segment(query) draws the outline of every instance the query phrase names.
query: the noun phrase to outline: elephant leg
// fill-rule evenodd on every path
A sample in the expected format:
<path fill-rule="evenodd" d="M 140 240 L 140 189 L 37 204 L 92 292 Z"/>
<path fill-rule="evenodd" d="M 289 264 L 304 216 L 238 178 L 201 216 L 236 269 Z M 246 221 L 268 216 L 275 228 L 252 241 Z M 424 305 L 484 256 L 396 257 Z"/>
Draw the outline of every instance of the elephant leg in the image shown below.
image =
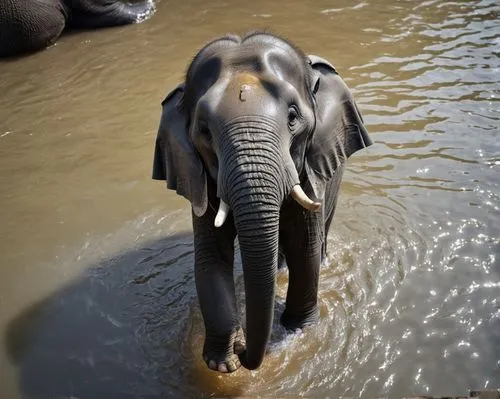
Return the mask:
<path fill-rule="evenodd" d="M 322 214 L 313 212 L 303 212 L 298 205 L 292 205 L 297 207 L 296 211 L 298 216 L 293 223 L 293 228 L 287 228 L 287 232 L 283 235 L 282 244 L 289 271 L 289 279 L 285 310 L 281 317 L 281 323 L 288 329 L 293 330 L 318 322 L 319 314 L 317 305 L 318 283 L 323 241 L 323 227 Z"/>
<path fill-rule="evenodd" d="M 336 171 L 334 176 L 325 187 L 325 199 L 323 203 L 323 210 L 319 212 L 306 212 L 295 203 L 290 205 L 287 214 L 293 216 L 281 227 L 282 244 L 289 271 L 289 283 L 286 301 L 286 307 L 280 322 L 287 328 L 293 330 L 317 322 L 319 315 L 317 304 L 319 273 L 321 263 L 326 257 L 326 237 L 336 209 L 337 200 L 344 169 L 342 164 Z"/>
<path fill-rule="evenodd" d="M 132 3 L 128 3 L 119 1 L 107 0 L 78 0 L 73 2 L 71 26 L 81 28 L 94 28 L 123 25 L 141 22 L 149 18 L 155 12 L 155 6 L 152 0 L 146 0 L 142 2 Z"/>
<path fill-rule="evenodd" d="M 231 217 L 219 228 L 214 227 L 215 212 L 209 206 L 206 212 L 202 217 L 193 216 L 194 243 L 195 249 L 195 278 L 198 298 L 205 325 L 206 334 L 203 352 L 203 357 L 209 368 L 223 372 L 233 372 L 241 366 L 237 355 L 245 350 L 245 340 L 238 316 L 233 273 L 235 228 Z"/>
<path fill-rule="evenodd" d="M 0 57 L 9 56 L 40 50 L 45 48 L 57 40 L 64 28 L 66 19 L 63 8 L 56 5 L 56 2 L 39 2 L 7 0 L 3 0 L 0 5 Z"/>

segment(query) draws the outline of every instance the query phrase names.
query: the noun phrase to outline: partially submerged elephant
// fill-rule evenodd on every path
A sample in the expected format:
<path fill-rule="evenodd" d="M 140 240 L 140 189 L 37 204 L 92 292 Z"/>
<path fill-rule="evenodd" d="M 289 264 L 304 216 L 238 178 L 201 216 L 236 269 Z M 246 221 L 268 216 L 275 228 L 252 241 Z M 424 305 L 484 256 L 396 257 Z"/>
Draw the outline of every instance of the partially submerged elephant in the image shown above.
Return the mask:
<path fill-rule="evenodd" d="M 300 328 L 318 321 L 317 293 L 320 263 L 326 252 L 326 237 L 335 209 L 345 161 L 353 153 L 372 144 L 352 95 L 346 85 L 329 62 L 317 56 L 306 56 L 289 42 L 268 33 L 252 33 L 243 38 L 232 36 L 223 37 L 208 44 L 198 53 L 190 65 L 183 83 L 170 93 L 162 103 L 163 109 L 155 150 L 153 178 L 167 181 L 167 187 L 188 199 L 192 203 L 195 255 L 195 282 L 206 331 L 203 355 L 209 368 L 223 372 L 233 372 L 241 365 L 254 370 L 262 363 L 272 327 L 276 276 L 279 259 L 284 257 L 289 269 L 289 283 L 285 309 L 280 322 L 289 329 Z M 238 235 L 244 274 L 246 305 L 246 339 L 238 316 L 233 276 L 234 242 Z"/>
<path fill-rule="evenodd" d="M 143 21 L 153 14 L 155 9 L 152 0 L 145 0 L 139 3 L 124 3 L 118 0 L 0 0 L 0 57 L 11 56 L 40 50 L 55 42 L 65 27 L 74 28 L 95 28 L 135 23 Z"/>

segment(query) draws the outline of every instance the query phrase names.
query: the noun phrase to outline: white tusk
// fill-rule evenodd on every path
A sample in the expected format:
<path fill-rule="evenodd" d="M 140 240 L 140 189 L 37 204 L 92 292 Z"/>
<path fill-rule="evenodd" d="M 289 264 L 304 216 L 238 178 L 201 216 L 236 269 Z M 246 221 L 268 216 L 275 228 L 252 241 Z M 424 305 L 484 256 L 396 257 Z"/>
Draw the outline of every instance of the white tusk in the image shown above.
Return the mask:
<path fill-rule="evenodd" d="M 214 225 L 216 227 L 221 227 L 224 223 L 227 217 L 229 210 L 229 205 L 225 203 L 221 198 L 220 200 L 219 208 L 215 218 Z"/>
<path fill-rule="evenodd" d="M 321 203 L 312 201 L 305 193 L 299 184 L 293 186 L 291 194 L 294 199 L 304 208 L 311 211 L 316 211 L 320 209 Z"/>

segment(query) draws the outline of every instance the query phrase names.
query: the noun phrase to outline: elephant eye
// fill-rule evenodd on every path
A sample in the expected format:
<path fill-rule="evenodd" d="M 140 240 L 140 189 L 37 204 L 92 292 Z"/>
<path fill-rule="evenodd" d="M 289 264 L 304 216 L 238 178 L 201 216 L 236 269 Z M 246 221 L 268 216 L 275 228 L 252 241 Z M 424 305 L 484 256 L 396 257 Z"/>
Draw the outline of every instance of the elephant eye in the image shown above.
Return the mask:
<path fill-rule="evenodd" d="M 290 126 L 294 126 L 298 120 L 299 116 L 298 110 L 297 110 L 296 106 L 290 106 L 288 110 L 288 122 Z"/>

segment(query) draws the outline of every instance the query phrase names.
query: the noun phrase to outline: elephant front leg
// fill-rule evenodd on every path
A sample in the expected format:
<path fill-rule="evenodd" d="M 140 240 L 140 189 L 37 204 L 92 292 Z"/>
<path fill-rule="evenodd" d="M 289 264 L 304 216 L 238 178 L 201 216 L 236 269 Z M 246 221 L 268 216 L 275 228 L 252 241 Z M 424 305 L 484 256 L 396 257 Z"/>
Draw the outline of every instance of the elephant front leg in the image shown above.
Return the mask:
<path fill-rule="evenodd" d="M 243 331 L 240 325 L 237 309 L 233 272 L 235 231 L 232 220 L 228 220 L 220 229 L 213 226 L 215 214 L 209 208 L 203 217 L 196 217 L 193 213 L 193 219 L 195 254 L 195 278 L 198 298 L 205 325 L 206 334 L 203 352 L 203 357 L 209 368 L 223 373 L 236 371 L 241 365 L 238 357 L 245 349 L 245 340 Z"/>
<path fill-rule="evenodd" d="M 308 212 L 297 209 L 299 216 L 293 223 L 293 229 L 287 228 L 282 240 L 282 244 L 289 271 L 289 279 L 285 310 L 281 317 L 281 322 L 287 329 L 294 330 L 316 323 L 319 318 L 319 312 L 317 304 L 319 274 L 322 252 L 323 237 L 322 228 L 322 213 Z"/>

